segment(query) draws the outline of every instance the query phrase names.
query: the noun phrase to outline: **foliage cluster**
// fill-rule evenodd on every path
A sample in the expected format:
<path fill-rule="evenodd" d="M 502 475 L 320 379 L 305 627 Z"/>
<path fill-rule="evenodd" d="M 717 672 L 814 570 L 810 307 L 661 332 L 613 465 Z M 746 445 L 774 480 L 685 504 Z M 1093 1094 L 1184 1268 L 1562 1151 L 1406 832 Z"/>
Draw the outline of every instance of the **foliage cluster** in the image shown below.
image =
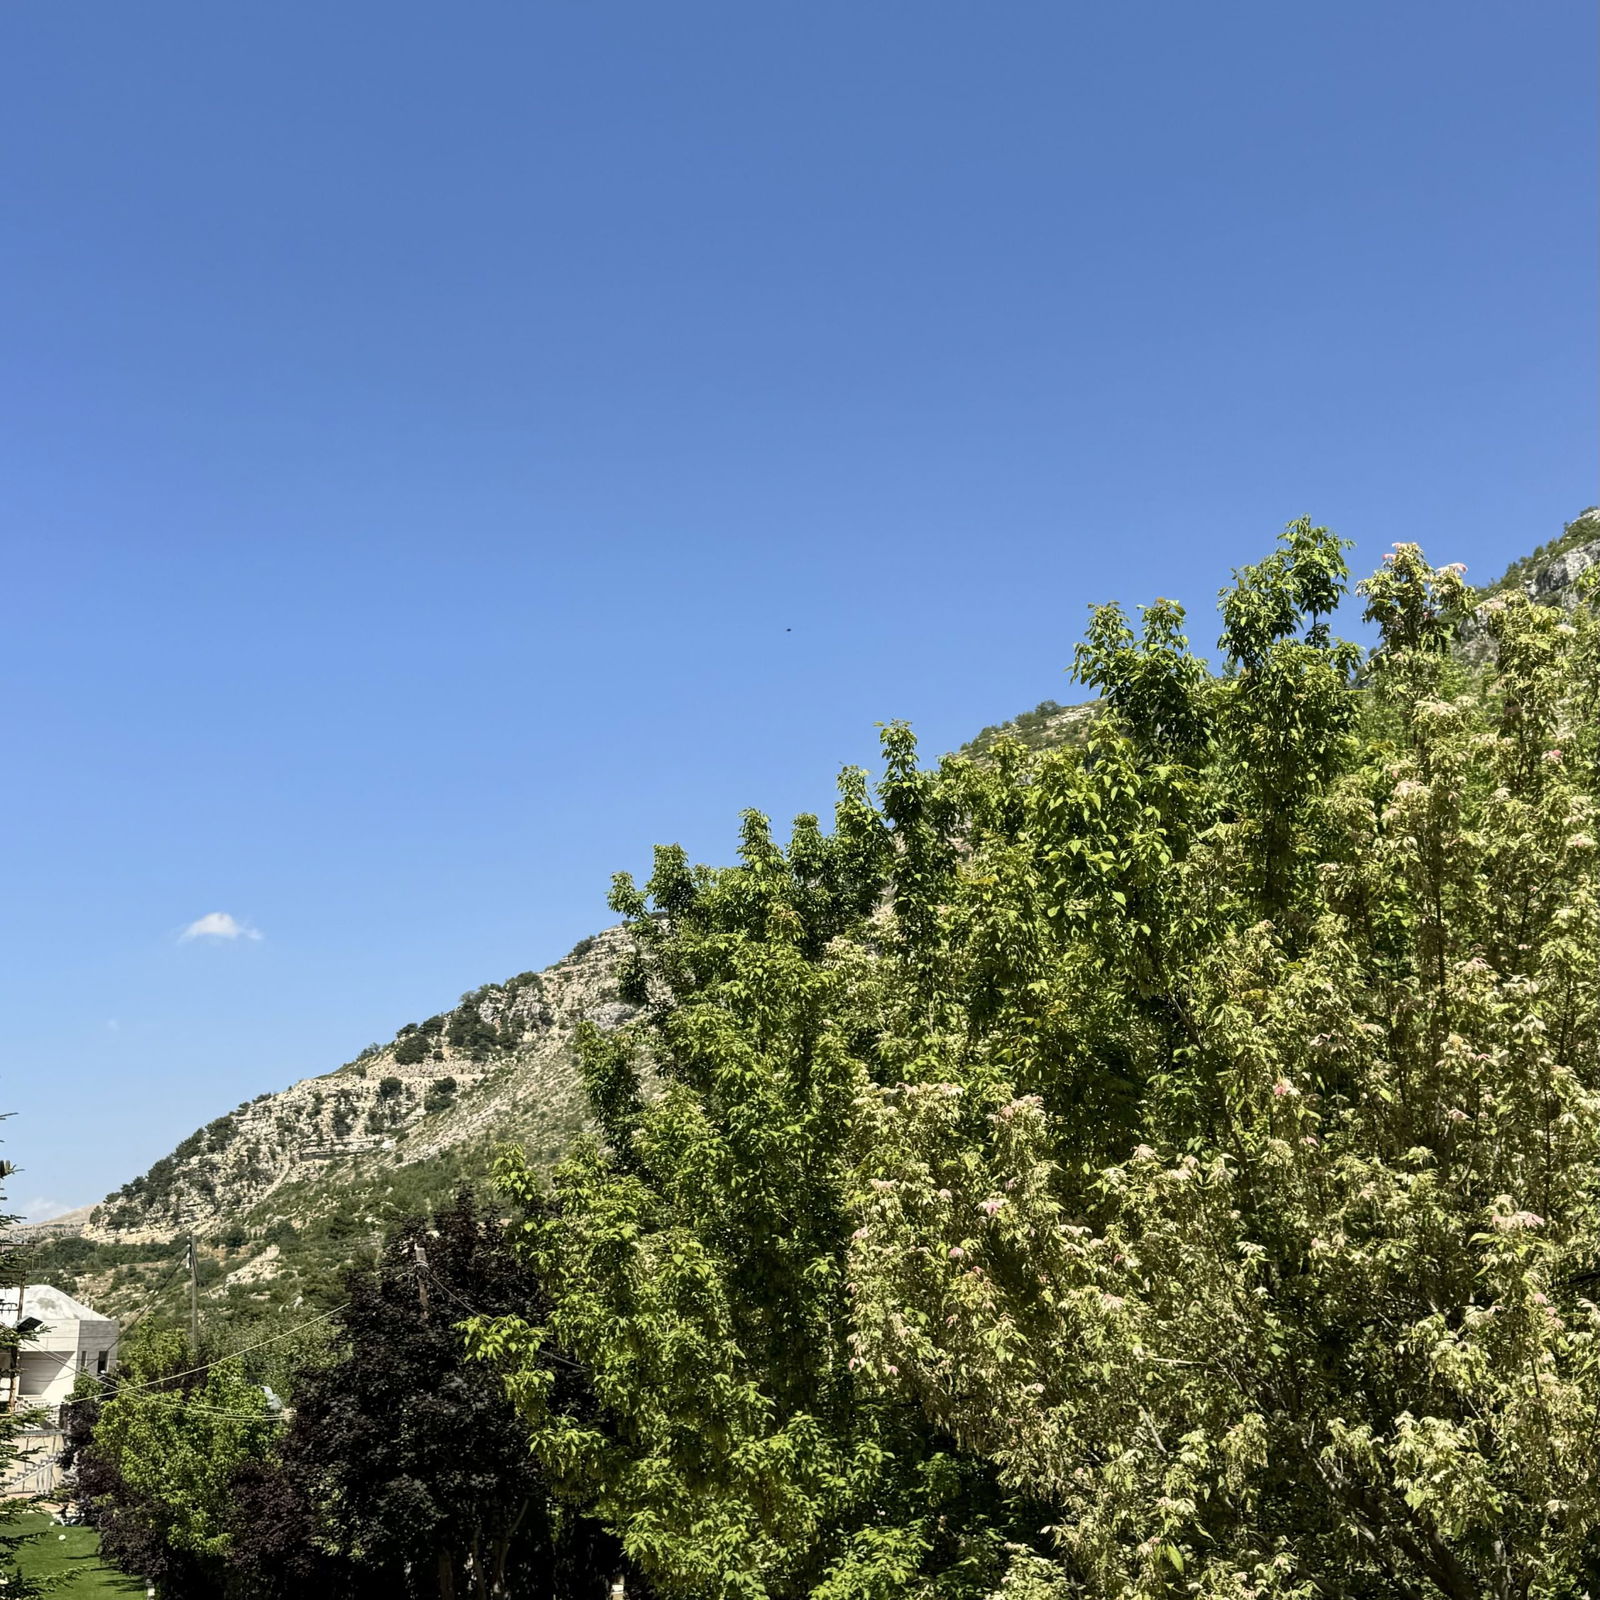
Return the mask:
<path fill-rule="evenodd" d="M 69 1425 L 79 1493 L 110 1560 L 155 1582 L 167 1600 L 287 1600 L 312 1593 L 335 1600 L 390 1600 L 394 1597 L 557 1596 L 596 1592 L 625 1564 L 614 1539 L 553 1501 L 527 1448 L 526 1432 L 512 1406 L 467 1358 L 457 1326 L 464 1313 L 538 1312 L 531 1281 L 505 1249 L 498 1225 L 465 1194 L 430 1220 L 410 1219 L 391 1230 L 377 1264 L 351 1272 L 328 1349 L 300 1347 L 286 1360 L 278 1344 L 206 1349 L 198 1362 L 174 1332 L 143 1338 L 115 1381 L 74 1405 Z M 568 1372 L 557 1402 L 581 1415 L 594 1409 L 580 1375 Z"/>
<path fill-rule="evenodd" d="M 1223 592 L 1220 674 L 1190 652 L 1177 606 L 1095 611 L 1076 669 L 1102 705 L 1084 747 L 1032 750 L 1016 738 L 922 771 L 907 731 L 890 728 L 876 804 L 849 772 L 831 835 L 803 816 L 784 849 L 749 815 L 736 867 L 698 868 L 664 848 L 644 890 L 621 878 L 612 900 L 636 936 L 632 994 L 648 1008 L 626 1033 L 582 1040 L 600 1139 L 576 1150 L 550 1188 L 513 1155 L 500 1179 L 526 1213 L 517 1247 L 550 1296 L 544 1318 L 477 1319 L 469 1334 L 529 1419 L 536 1455 L 561 1492 L 611 1526 L 664 1594 L 704 1600 L 1023 1594 L 1064 1600 L 1588 1596 L 1596 1584 L 1600 1111 L 1597 825 L 1600 632 L 1592 591 L 1571 617 L 1507 593 L 1482 614 L 1497 660 L 1472 670 L 1449 651 L 1471 592 L 1405 545 L 1361 589 L 1381 643 L 1365 667 L 1330 627 L 1347 582 L 1341 541 L 1303 521 Z M 552 1346 L 586 1366 L 608 1423 L 596 1428 L 553 1405 Z"/>

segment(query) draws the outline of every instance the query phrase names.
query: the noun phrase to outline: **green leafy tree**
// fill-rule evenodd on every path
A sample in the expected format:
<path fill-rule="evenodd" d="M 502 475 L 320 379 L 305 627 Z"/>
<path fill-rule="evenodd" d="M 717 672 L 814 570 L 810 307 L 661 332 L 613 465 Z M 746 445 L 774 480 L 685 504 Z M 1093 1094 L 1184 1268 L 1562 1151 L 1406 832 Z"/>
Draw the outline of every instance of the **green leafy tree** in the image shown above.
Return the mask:
<path fill-rule="evenodd" d="M 739 867 L 713 872 L 662 850 L 646 895 L 618 884 L 641 951 L 632 991 L 649 1009 L 633 1031 L 585 1039 L 585 1068 L 602 1138 L 557 1174 L 549 1219 L 531 1213 L 520 1244 L 551 1284 L 547 1317 L 476 1325 L 477 1348 L 500 1361 L 558 1487 L 611 1523 L 668 1594 L 707 1596 L 988 1593 L 1042 1600 L 1311 1597 L 1578 1600 L 1596 1585 L 1600 1107 L 1596 810 L 1600 634 L 1592 593 L 1570 617 L 1509 594 L 1480 613 L 1494 661 L 1473 670 L 1450 649 L 1470 597 L 1459 574 L 1402 545 L 1362 590 L 1381 644 L 1366 662 L 1331 630 L 1347 582 L 1341 541 L 1303 521 L 1223 592 L 1219 673 L 1192 654 L 1177 606 L 1095 612 L 1076 669 L 1101 700 L 1082 747 L 1032 750 L 1013 738 L 925 771 L 906 730 L 889 729 L 878 805 L 853 779 L 831 838 L 804 819 L 784 851 L 750 818 Z M 585 1364 L 611 1427 L 584 1426 L 547 1409 L 555 1353 Z M 502 1180 L 532 1210 L 540 1185 L 513 1159 Z"/>
<path fill-rule="evenodd" d="M 457 1325 L 466 1313 L 535 1312 L 541 1307 L 537 1282 L 517 1268 L 493 1219 L 466 1192 L 432 1216 L 409 1219 L 391 1231 L 378 1264 L 349 1274 L 348 1299 L 338 1316 L 338 1358 L 303 1372 L 294 1387 L 294 1417 L 277 1457 L 234 1473 L 232 1489 L 239 1502 L 230 1561 L 241 1595 L 277 1599 L 311 1592 L 355 1600 L 410 1596 L 425 1600 L 598 1597 L 625 1561 L 604 1530 L 556 1505 L 528 1448 L 527 1431 L 495 1382 L 466 1355 Z M 557 1386 L 555 1404 L 580 1415 L 593 1408 L 581 1376 L 567 1368 Z"/>
<path fill-rule="evenodd" d="M 1569 620 L 1512 596 L 1486 617 L 1498 658 L 1486 681 L 1472 681 L 1447 650 L 1467 595 L 1459 577 L 1404 545 L 1363 589 L 1382 636 L 1358 711 L 1349 652 L 1325 630 L 1342 567 L 1334 541 L 1302 524 L 1224 597 L 1226 676 L 1206 679 L 1159 610 L 1137 644 L 1113 614 L 1097 616 L 1083 664 L 1109 707 L 1085 754 L 1003 755 L 989 771 L 962 774 L 965 860 L 933 918 L 950 1027 L 907 1084 L 873 1092 L 856 1127 L 858 1232 L 851 1264 L 860 1359 L 1016 1486 L 1050 1500 L 1060 1545 L 1043 1591 L 1066 1596 L 1573 1596 L 1590 1591 L 1595 1536 L 1597 1170 L 1595 736 L 1597 625 L 1590 605 Z"/>
<path fill-rule="evenodd" d="M 691 869 L 680 850 L 661 848 L 645 891 L 620 877 L 611 903 L 631 920 L 639 956 L 627 989 L 647 1010 L 635 1028 L 581 1038 L 589 1093 L 606 1140 L 580 1148 L 560 1169 L 547 1202 L 537 1174 L 515 1154 L 501 1165 L 501 1184 L 525 1212 L 518 1247 L 546 1284 L 551 1303 L 543 1320 L 485 1319 L 472 1326 L 476 1350 L 500 1364 L 532 1427 L 535 1450 L 558 1491 L 617 1530 L 625 1550 L 664 1594 L 702 1600 L 813 1595 L 835 1600 L 984 1593 L 1003 1566 L 1006 1541 L 1038 1527 L 1007 1501 L 986 1465 L 960 1453 L 911 1405 L 863 1381 L 848 1346 L 849 1130 L 874 1066 L 860 991 L 876 983 L 867 947 L 898 840 L 870 804 L 861 773 L 846 773 L 833 835 L 802 816 L 785 850 L 772 840 L 764 818 L 747 814 L 738 867 Z M 601 1411 L 592 1421 L 552 1408 L 549 1398 L 564 1360 L 585 1368 Z"/>
<path fill-rule="evenodd" d="M 231 1361 L 198 1369 L 180 1334 L 160 1331 L 127 1350 L 115 1384 L 104 1399 L 87 1398 L 75 1406 L 69 1433 L 80 1496 L 100 1533 L 102 1551 L 115 1565 L 155 1581 L 168 1600 L 200 1600 L 227 1592 L 228 1558 L 233 1536 L 232 1476 L 244 1463 L 264 1457 L 273 1449 L 280 1423 L 260 1385 L 247 1380 Z"/>

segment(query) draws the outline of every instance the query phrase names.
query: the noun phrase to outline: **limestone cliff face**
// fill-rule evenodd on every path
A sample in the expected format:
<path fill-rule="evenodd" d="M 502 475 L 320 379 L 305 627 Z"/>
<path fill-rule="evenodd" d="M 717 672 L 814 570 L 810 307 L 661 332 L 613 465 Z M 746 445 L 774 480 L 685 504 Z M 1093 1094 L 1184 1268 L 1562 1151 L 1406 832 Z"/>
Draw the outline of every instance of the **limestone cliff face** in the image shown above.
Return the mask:
<path fill-rule="evenodd" d="M 246 1213 L 260 1214 L 279 1195 L 288 1214 L 319 1210 L 354 1176 L 371 1179 L 453 1150 L 481 1150 L 520 1140 L 535 1154 L 554 1158 L 586 1123 L 587 1111 L 571 1042 L 580 1019 L 613 1029 L 633 1014 L 617 997 L 617 973 L 628 939 L 617 927 L 584 942 L 560 964 L 467 995 L 454 1010 L 402 1029 L 392 1042 L 334 1071 L 259 1097 L 199 1129 L 165 1158 L 90 1212 L 81 1231 L 101 1242 L 146 1243 L 191 1231 L 209 1237 Z"/>
<path fill-rule="evenodd" d="M 1570 611 L 1578 602 L 1578 579 L 1590 568 L 1600 564 L 1600 507 L 1591 507 L 1567 524 L 1560 537 L 1513 564 L 1497 582 L 1484 590 L 1480 607 L 1513 589 L 1520 588 L 1537 604 L 1560 606 Z M 1461 632 L 1462 651 L 1470 660 L 1486 660 L 1492 647 L 1481 625 L 1472 619 Z"/>

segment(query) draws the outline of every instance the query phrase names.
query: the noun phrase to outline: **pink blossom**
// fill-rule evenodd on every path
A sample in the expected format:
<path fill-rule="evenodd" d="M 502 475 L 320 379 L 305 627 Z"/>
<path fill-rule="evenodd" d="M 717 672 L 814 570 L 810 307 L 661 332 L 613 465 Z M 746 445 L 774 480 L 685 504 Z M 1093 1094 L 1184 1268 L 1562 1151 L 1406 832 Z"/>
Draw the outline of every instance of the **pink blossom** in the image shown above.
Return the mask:
<path fill-rule="evenodd" d="M 982 1202 L 979 1208 L 986 1215 L 992 1218 L 1003 1208 L 1007 1201 L 1002 1197 L 992 1197 Z"/>
<path fill-rule="evenodd" d="M 965 1252 L 960 1246 L 951 1246 L 948 1251 L 948 1258 L 951 1260 L 960 1260 L 964 1258 Z"/>

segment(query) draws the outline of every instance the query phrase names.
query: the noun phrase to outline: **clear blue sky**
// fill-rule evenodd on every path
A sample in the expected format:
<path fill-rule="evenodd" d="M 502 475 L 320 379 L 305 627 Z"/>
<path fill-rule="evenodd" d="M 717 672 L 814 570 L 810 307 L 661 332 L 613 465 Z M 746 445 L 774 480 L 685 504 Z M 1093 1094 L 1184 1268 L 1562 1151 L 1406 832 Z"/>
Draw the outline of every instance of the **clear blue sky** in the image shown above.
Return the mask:
<path fill-rule="evenodd" d="M 4 1069 L 13 1202 L 92 1201 L 239 1100 L 328 1068 L 479 983 L 551 961 L 603 921 L 607 877 L 667 838 L 725 860 L 742 805 L 784 815 L 829 804 L 837 765 L 871 760 L 878 721 L 910 717 L 933 752 L 1071 685 L 1061 676 L 1090 600 L 1179 597 L 1209 646 L 1216 586 L 1302 512 L 1356 539 L 1365 564 L 1402 537 L 1489 576 L 1595 498 L 1595 15 L 1589 0 L 1365 4 L 785 3 L 100 3 L 9 6 L 0 115 L 0 452 L 5 530 Z M 178 937 L 213 912 L 262 937 Z"/>

